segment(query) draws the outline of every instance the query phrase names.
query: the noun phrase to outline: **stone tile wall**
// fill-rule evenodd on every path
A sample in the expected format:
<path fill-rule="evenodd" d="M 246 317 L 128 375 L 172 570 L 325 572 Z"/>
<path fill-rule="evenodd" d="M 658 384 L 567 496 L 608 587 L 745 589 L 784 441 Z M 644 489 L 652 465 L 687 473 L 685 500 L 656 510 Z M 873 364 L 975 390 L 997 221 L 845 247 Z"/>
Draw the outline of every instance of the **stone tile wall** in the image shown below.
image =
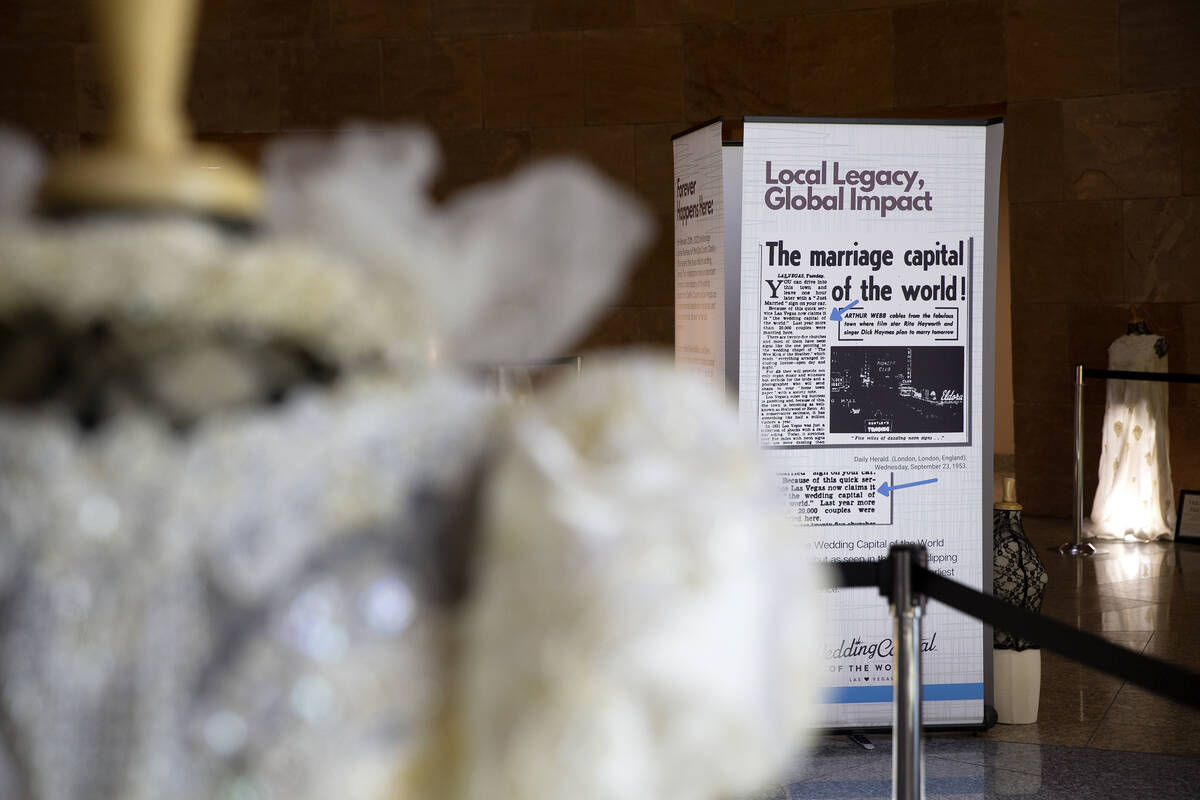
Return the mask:
<path fill-rule="evenodd" d="M 1071 364 L 1104 365 L 1106 344 L 1123 330 L 1131 302 L 1172 342 L 1171 368 L 1200 373 L 1200 4 L 1191 0 L 374 0 L 206 0 L 188 104 L 199 132 L 255 157 L 264 138 L 282 131 L 328 129 L 345 119 L 422 119 L 440 130 L 448 164 L 438 189 L 443 194 L 543 154 L 576 152 L 640 193 L 665 232 L 670 228 L 670 133 L 716 115 L 1007 115 L 1006 152 L 1010 194 L 1016 465 L 1029 511 L 1066 515 L 1070 506 Z M 50 150 L 70 149 L 102 129 L 105 98 L 79 0 L 0 0 L 0 119 L 36 132 Z M 589 344 L 664 343 L 673 339 L 671 251 L 664 241 L 647 256 L 622 300 L 591 335 Z M 1172 389 L 1172 452 L 1177 488 L 1200 488 L 1200 387 Z M 1103 386 L 1088 387 L 1089 477 L 1095 472 Z"/>

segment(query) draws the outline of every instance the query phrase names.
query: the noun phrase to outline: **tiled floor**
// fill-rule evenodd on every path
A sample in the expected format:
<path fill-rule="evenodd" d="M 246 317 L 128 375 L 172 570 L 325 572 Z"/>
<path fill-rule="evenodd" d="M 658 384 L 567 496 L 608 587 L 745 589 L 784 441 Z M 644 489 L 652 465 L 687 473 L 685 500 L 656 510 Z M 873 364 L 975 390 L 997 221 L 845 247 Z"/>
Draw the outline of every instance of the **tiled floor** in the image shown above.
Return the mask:
<path fill-rule="evenodd" d="M 1157 754 L 1120 752 L 1075 747 L 991 741 L 985 737 L 939 735 L 927 738 L 925 763 L 927 798 L 971 798 L 981 800 L 1180 800 L 1200 797 L 1200 760 L 1191 757 Z M 891 794 L 891 746 L 885 737 L 878 737 L 876 749 L 868 752 L 842 738 L 829 737 L 810 755 L 808 764 L 797 777 L 768 797 L 772 800 L 828 800 L 835 798 L 888 798 Z"/>
<path fill-rule="evenodd" d="M 926 794 L 932 798 L 1200 798 L 1200 713 L 1049 652 L 1043 652 L 1039 721 L 1030 725 L 998 725 L 983 734 L 939 734 L 926 737 Z M 1053 548 L 1071 537 L 1070 521 L 1026 518 L 1024 524 L 1051 576 L 1042 612 L 1130 648 L 1200 671 L 1200 544 L 1150 543 L 1096 542 L 1099 553 L 1083 560 L 1059 556 Z M 891 796 L 891 751 L 887 735 L 871 736 L 877 748 L 868 752 L 844 737 L 823 737 L 804 767 L 777 791 L 777 798 L 871 798 Z"/>

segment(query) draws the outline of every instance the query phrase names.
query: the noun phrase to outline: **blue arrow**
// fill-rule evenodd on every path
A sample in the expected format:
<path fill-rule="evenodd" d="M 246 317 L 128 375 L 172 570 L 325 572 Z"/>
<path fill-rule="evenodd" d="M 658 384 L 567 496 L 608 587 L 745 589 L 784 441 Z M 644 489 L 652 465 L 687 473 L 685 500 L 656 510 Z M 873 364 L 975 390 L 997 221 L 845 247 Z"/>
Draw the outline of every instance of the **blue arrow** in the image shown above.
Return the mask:
<path fill-rule="evenodd" d="M 936 477 L 928 479 L 894 486 L 889 486 L 886 480 L 876 491 L 887 498 L 891 493 L 900 489 L 927 484 L 935 483 L 938 479 Z"/>
<path fill-rule="evenodd" d="M 848 310 L 858 304 L 860 300 L 856 300 L 841 309 L 834 307 L 830 315 L 830 321 L 841 321 L 843 312 Z"/>

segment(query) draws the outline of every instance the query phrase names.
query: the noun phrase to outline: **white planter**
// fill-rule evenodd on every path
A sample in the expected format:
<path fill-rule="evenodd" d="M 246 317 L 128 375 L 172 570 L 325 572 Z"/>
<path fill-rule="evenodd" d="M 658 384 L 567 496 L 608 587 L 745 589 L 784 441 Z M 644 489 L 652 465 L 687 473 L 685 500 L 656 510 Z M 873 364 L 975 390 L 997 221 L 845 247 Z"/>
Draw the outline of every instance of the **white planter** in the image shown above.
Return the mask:
<path fill-rule="evenodd" d="M 1022 651 L 994 649 L 994 703 L 1000 724 L 1028 724 L 1036 722 L 1039 702 L 1041 675 L 1041 658 L 1039 649 L 1029 649 Z"/>

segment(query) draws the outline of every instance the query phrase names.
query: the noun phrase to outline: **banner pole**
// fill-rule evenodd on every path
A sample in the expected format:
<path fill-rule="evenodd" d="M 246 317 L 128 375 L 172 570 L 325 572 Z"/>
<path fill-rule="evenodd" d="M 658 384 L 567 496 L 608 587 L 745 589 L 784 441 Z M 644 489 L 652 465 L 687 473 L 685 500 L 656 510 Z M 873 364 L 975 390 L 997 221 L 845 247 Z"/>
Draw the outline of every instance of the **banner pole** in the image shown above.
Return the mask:
<path fill-rule="evenodd" d="M 921 621 L 924 599 L 913 591 L 913 565 L 925 567 L 928 557 L 923 546 L 910 544 L 892 545 L 890 553 L 892 577 L 891 609 L 894 621 L 893 781 L 892 800 L 920 800 L 924 797 L 923 758 L 921 727 L 921 670 L 920 665 Z"/>

